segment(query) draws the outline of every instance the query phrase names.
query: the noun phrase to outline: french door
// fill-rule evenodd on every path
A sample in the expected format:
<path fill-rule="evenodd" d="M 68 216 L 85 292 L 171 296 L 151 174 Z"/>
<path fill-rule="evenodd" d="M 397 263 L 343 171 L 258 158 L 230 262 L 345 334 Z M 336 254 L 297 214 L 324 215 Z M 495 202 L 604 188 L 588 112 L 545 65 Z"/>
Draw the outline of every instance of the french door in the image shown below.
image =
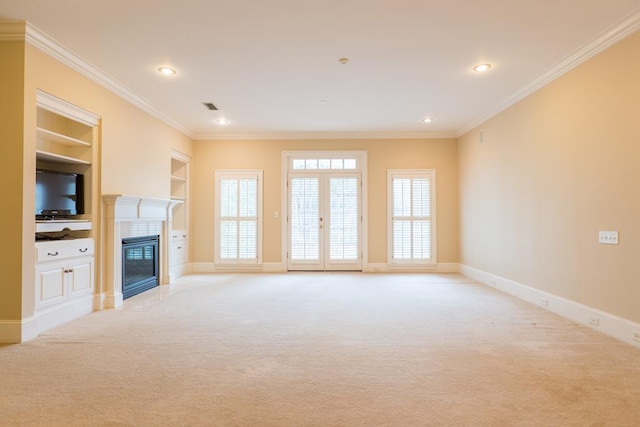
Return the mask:
<path fill-rule="evenodd" d="M 319 271 L 336 270 L 362 270 L 361 234 L 362 230 L 361 197 L 361 172 L 340 172 L 306 173 L 289 174 L 288 183 L 288 237 L 288 270 L 315 270 Z"/>

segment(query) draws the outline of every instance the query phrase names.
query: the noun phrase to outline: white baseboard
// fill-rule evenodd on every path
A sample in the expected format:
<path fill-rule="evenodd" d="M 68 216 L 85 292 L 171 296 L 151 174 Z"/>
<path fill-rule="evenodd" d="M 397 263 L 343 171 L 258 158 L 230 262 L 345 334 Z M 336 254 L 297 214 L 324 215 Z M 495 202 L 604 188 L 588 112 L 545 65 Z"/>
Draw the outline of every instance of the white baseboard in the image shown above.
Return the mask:
<path fill-rule="evenodd" d="M 283 263 L 264 263 L 260 265 L 221 265 L 213 263 L 192 263 L 190 266 L 190 272 L 203 274 L 210 273 L 249 273 L 254 272 L 277 273 L 282 273 L 286 272 Z"/>
<path fill-rule="evenodd" d="M 433 266 L 418 267 L 409 265 L 405 266 L 400 265 L 396 266 L 391 266 L 386 263 L 370 263 L 363 265 L 363 272 L 370 273 L 459 273 L 459 263 L 439 263 Z"/>
<path fill-rule="evenodd" d="M 111 295 L 107 294 L 104 298 L 103 305 L 103 309 L 109 309 L 118 308 L 122 306 L 123 304 L 124 298 L 122 293 L 117 293 L 119 294 Z"/>
<path fill-rule="evenodd" d="M 640 332 L 640 324 L 631 321 L 597 309 L 592 308 L 570 300 L 542 291 L 472 267 L 460 264 L 460 273 L 479 282 L 559 315 L 619 340 L 640 348 L 640 341 L 635 340 Z M 597 325 L 592 323 L 597 319 Z"/>
<path fill-rule="evenodd" d="M 237 266 L 233 265 L 217 265 L 214 263 L 192 263 L 190 266 L 190 272 L 203 274 L 210 273 L 226 273 L 249 272 L 282 273 L 288 272 L 284 263 L 264 263 L 260 265 Z M 392 272 L 403 273 L 459 273 L 459 263 L 440 263 L 434 266 L 421 267 L 409 266 L 395 266 L 391 267 L 386 263 L 369 263 L 363 265 L 362 271 L 368 273 L 388 273 Z"/>
<path fill-rule="evenodd" d="M 188 274 L 192 272 L 192 264 L 186 263 L 181 265 L 175 266 L 171 269 L 168 280 L 164 283 L 161 284 L 165 285 L 171 284 L 175 280 L 184 275 Z"/>
<path fill-rule="evenodd" d="M 38 335 L 38 326 L 37 319 L 32 317 L 22 320 L 0 320 L 0 344 L 14 344 L 24 342 L 34 338 Z"/>
<path fill-rule="evenodd" d="M 40 333 L 81 317 L 86 315 L 94 311 L 94 296 L 91 295 L 86 297 L 74 299 L 63 304 L 42 310 L 36 311 L 34 316 L 37 321 L 37 332 Z"/>
<path fill-rule="evenodd" d="M 106 308 L 105 304 L 106 298 L 106 294 L 104 293 L 98 293 L 93 295 L 93 310 L 96 311 L 100 311 Z"/>

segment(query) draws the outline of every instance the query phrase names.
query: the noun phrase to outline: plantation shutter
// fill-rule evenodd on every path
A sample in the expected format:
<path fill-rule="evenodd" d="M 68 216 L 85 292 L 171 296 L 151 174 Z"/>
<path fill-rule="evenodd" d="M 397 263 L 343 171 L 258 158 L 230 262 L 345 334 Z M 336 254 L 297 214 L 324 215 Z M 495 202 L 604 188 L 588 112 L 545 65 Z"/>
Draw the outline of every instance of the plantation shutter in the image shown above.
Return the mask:
<path fill-rule="evenodd" d="M 218 201 L 219 207 L 219 250 L 218 256 L 221 261 L 258 261 L 258 232 L 259 226 L 258 222 L 259 198 L 259 180 L 257 174 L 235 174 L 227 172 L 219 179 L 219 197 Z"/>
<path fill-rule="evenodd" d="M 330 232 L 330 242 L 329 255 L 331 260 L 357 260 L 359 244 L 358 240 L 359 220 L 358 191 L 359 179 L 355 177 L 331 177 L 329 186 L 330 198 L 330 216 L 329 220 Z"/>
<path fill-rule="evenodd" d="M 291 195 L 291 260 L 318 260 L 320 255 L 319 248 L 319 208 L 318 204 L 319 196 L 319 179 L 315 177 L 295 177 L 291 179 L 290 187 Z"/>
<path fill-rule="evenodd" d="M 409 173 L 395 172 L 391 174 L 391 219 L 392 261 L 404 263 L 427 263 L 432 259 L 432 233 L 433 221 L 432 216 L 433 174 L 425 171 L 424 173 L 415 172 Z"/>

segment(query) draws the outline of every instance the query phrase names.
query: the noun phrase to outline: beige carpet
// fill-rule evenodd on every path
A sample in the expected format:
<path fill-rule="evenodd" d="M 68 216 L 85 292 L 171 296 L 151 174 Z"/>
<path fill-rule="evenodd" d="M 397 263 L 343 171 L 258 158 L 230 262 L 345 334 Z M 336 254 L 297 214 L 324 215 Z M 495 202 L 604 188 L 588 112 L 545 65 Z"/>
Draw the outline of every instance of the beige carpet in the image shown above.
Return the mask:
<path fill-rule="evenodd" d="M 126 301 L 124 309 L 97 312 L 46 333 L 26 344 L 0 347 L 0 426 L 60 425 L 97 426 L 436 426 L 457 425 L 516 426 L 640 426 L 640 350 L 456 275 L 388 275 L 299 273 L 282 275 L 201 275 L 185 277 L 169 291 L 156 289 Z"/>

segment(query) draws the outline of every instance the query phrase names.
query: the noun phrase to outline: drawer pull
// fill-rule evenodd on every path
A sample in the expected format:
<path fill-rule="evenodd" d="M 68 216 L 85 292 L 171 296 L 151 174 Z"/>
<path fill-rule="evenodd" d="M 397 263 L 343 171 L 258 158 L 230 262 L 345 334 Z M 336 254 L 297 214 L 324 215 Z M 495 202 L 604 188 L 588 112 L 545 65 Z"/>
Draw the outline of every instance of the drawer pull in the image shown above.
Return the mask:
<path fill-rule="evenodd" d="M 86 253 L 88 250 L 88 248 L 83 248 L 85 249 L 80 249 L 78 250 L 82 253 Z"/>
<path fill-rule="evenodd" d="M 47 253 L 48 256 L 58 256 L 59 254 L 59 252 L 57 251 L 53 253 L 48 252 L 50 253 Z"/>
<path fill-rule="evenodd" d="M 183 248 L 180 246 L 178 246 L 177 249 L 180 250 Z"/>
<path fill-rule="evenodd" d="M 182 237 L 185 238 L 188 236 L 185 234 L 183 234 Z"/>

